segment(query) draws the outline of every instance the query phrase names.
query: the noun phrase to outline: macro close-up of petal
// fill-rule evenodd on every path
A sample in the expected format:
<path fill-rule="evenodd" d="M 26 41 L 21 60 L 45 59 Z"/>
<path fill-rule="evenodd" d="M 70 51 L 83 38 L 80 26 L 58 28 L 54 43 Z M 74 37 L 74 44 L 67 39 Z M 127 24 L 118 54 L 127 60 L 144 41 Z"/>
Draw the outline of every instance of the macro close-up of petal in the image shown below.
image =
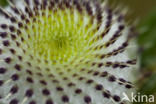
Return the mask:
<path fill-rule="evenodd" d="M 129 93 L 137 91 L 133 83 L 136 79 L 133 74 L 138 69 L 137 61 L 135 37 L 137 34 L 133 26 L 124 21 L 127 14 L 126 9 L 118 8 L 119 7 L 113 8 L 109 7 L 109 3 L 107 1 L 93 0 L 8 0 L 9 5 L 6 7 L 0 7 L 0 104 L 129 104 L 129 102 L 123 99 L 123 93 L 129 95 Z"/>

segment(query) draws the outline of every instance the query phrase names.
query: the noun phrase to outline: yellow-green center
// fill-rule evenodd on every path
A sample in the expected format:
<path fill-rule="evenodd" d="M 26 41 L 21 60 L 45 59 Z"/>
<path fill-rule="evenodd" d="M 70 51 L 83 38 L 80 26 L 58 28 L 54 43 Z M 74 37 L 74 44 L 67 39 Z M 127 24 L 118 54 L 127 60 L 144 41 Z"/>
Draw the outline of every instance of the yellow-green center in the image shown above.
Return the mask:
<path fill-rule="evenodd" d="M 28 40 L 28 44 L 32 44 L 30 46 L 34 55 L 38 55 L 44 58 L 45 59 L 50 60 L 53 64 L 58 63 L 62 63 L 71 61 L 74 57 L 79 56 L 85 52 L 88 45 L 90 45 L 89 42 L 90 37 L 92 37 L 95 33 L 96 26 L 93 22 L 91 17 L 86 13 L 81 13 L 76 10 L 71 10 L 67 9 L 63 10 L 62 9 L 58 9 L 55 11 L 41 11 L 43 12 L 37 17 L 35 17 L 37 21 L 33 22 L 33 19 L 28 25 L 29 29 L 27 29 L 27 33 L 30 33 L 30 39 Z M 44 15 L 40 15 L 43 13 L 44 13 Z"/>

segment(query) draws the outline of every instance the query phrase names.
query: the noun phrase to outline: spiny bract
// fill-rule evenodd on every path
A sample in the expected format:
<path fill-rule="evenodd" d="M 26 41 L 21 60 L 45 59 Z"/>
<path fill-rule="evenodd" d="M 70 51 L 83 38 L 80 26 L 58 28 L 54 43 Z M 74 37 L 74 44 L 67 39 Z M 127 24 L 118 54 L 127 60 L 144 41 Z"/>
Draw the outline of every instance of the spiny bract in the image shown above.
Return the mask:
<path fill-rule="evenodd" d="M 124 19 L 124 14 L 116 10 L 118 9 L 113 10 L 108 7 L 107 3 L 94 0 L 10 0 L 9 2 L 10 6 L 6 9 L 0 8 L 0 82 L 0 104 L 114 104 L 125 104 L 126 102 L 122 100 L 122 92 L 126 93 L 134 91 L 134 86 L 128 81 L 133 79 L 132 70 L 136 68 L 136 62 L 135 58 L 130 59 L 130 52 L 134 52 L 132 51 L 128 52 L 130 42 L 135 33 L 131 27 L 125 24 Z"/>

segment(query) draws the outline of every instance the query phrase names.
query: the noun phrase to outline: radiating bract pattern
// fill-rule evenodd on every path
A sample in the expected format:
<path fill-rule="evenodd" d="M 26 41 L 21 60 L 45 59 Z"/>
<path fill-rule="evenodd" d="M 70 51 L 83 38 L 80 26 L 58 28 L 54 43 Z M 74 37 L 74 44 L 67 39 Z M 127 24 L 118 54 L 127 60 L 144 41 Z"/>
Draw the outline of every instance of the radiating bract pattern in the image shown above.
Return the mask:
<path fill-rule="evenodd" d="M 114 10 L 110 9 L 105 1 L 102 2 L 94 0 L 9 0 L 9 7 L 5 8 L 0 8 L 0 104 L 127 104 L 127 102 L 123 101 L 122 102 L 123 92 L 128 93 L 136 90 L 130 81 L 134 80 L 132 71 L 136 68 L 136 57 L 131 57 L 131 53 L 136 48 L 130 48 L 133 38 L 132 37 L 136 35 L 133 29 L 124 22 L 124 13 L 120 12 L 116 9 Z"/>

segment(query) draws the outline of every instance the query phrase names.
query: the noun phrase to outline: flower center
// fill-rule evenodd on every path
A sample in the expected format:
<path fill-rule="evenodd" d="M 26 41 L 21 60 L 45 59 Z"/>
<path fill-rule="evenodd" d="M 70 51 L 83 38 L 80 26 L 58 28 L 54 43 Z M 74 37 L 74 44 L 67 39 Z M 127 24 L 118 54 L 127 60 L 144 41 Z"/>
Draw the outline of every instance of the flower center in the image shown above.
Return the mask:
<path fill-rule="evenodd" d="M 95 33 L 96 25 L 88 14 L 83 12 L 79 12 L 78 10 L 72 9 L 73 10 L 67 9 L 69 8 L 63 10 L 58 8 L 52 11 L 46 10 L 41 11 L 37 17 L 31 19 L 31 21 L 28 25 L 27 33 L 30 33 L 30 37 L 27 44 L 29 44 L 33 54 L 34 55 L 42 57 L 47 60 L 53 63 L 54 64 L 58 63 L 62 64 L 66 62 L 69 62 L 75 57 L 85 53 L 87 49 L 86 47 L 92 43 L 89 43 L 90 36 L 91 38 Z"/>

